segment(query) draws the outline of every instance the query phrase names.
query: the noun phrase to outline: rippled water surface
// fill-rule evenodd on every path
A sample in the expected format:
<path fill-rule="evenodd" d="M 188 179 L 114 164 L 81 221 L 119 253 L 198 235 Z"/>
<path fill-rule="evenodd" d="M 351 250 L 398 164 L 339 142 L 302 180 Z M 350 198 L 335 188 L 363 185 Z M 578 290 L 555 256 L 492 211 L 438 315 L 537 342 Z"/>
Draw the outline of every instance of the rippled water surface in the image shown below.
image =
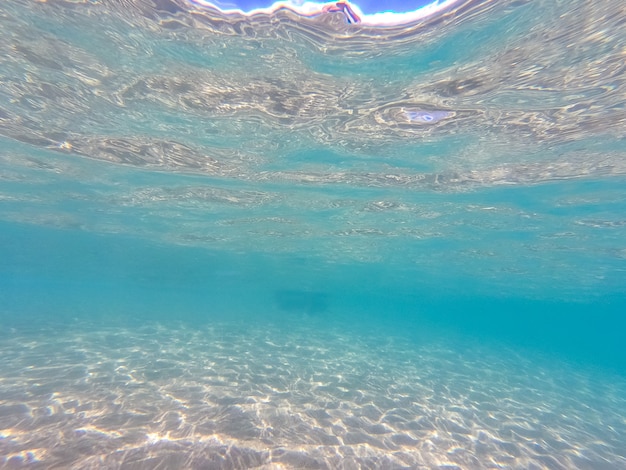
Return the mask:
<path fill-rule="evenodd" d="M 342 11 L 306 16 L 284 8 L 269 14 L 228 14 L 191 0 L 4 0 L 0 8 L 0 467 L 128 468 L 625 468 L 624 421 L 626 274 L 626 9 L 620 1 L 460 0 L 439 14 L 396 25 L 353 24 Z"/>

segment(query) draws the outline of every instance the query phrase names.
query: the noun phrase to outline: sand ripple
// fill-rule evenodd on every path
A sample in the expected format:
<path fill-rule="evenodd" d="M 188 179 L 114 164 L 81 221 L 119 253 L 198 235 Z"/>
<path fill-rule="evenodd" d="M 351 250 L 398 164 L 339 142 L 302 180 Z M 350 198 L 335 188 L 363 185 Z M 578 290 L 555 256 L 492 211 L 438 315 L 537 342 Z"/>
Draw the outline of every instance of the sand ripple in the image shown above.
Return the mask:
<path fill-rule="evenodd" d="M 316 328 L 226 325 L 200 328 L 159 326 L 55 329 L 45 328 L 34 334 L 14 330 L 0 341 L 0 468 L 94 468 L 129 469 L 186 468 L 312 468 L 437 468 L 456 469 L 505 468 L 566 469 L 626 468 L 626 380 L 604 376 L 568 366 L 475 345 L 462 349 L 439 340 L 417 345 L 398 338 L 373 338 Z"/>

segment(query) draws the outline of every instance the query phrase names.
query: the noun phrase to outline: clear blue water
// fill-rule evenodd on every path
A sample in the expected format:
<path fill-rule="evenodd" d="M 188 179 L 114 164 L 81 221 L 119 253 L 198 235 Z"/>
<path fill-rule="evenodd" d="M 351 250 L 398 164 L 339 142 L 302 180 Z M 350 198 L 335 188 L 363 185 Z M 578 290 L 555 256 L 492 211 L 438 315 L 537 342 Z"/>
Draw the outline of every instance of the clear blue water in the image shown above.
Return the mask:
<path fill-rule="evenodd" d="M 444 14 L 405 25 L 378 27 L 348 24 L 340 13 L 301 18 L 289 11 L 251 17 L 224 14 L 182 1 L 135 2 L 3 1 L 0 15 L 0 468 L 586 468 L 626 468 L 626 173 L 623 9 L 616 2 L 466 1 Z"/>

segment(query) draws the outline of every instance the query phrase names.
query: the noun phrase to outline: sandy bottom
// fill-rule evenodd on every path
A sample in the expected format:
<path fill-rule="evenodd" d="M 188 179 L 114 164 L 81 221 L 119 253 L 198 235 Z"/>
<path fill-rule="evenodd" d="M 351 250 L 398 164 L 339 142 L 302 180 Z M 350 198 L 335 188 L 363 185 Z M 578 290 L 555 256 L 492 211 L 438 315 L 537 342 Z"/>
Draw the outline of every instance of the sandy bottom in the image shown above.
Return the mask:
<path fill-rule="evenodd" d="M 160 469 L 319 468 L 360 469 L 428 468 L 455 469 L 511 468 L 528 469 L 626 469 L 626 380 L 516 353 L 510 350 L 454 344 L 439 339 L 417 344 L 391 337 L 365 337 L 342 331 L 307 327 L 281 328 L 266 325 L 156 326 L 38 328 L 37 333 L 8 329 L 0 340 L 0 468 Z"/>

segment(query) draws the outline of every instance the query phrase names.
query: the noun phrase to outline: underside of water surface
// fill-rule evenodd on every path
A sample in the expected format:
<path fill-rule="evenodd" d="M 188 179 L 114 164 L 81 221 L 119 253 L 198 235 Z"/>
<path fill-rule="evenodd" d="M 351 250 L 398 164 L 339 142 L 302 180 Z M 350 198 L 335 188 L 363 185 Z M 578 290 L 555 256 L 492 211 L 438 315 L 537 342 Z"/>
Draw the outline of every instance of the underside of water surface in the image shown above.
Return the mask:
<path fill-rule="evenodd" d="M 308 12 L 284 7 L 249 14 L 216 7 L 217 3 L 179 0 L 7 0 L 0 3 L 0 468 L 274 468 L 626 469 L 626 321 L 626 109 L 624 7 L 617 1 L 473 0 L 441 2 L 404 22 L 355 21 L 345 2 L 330 2 Z"/>

